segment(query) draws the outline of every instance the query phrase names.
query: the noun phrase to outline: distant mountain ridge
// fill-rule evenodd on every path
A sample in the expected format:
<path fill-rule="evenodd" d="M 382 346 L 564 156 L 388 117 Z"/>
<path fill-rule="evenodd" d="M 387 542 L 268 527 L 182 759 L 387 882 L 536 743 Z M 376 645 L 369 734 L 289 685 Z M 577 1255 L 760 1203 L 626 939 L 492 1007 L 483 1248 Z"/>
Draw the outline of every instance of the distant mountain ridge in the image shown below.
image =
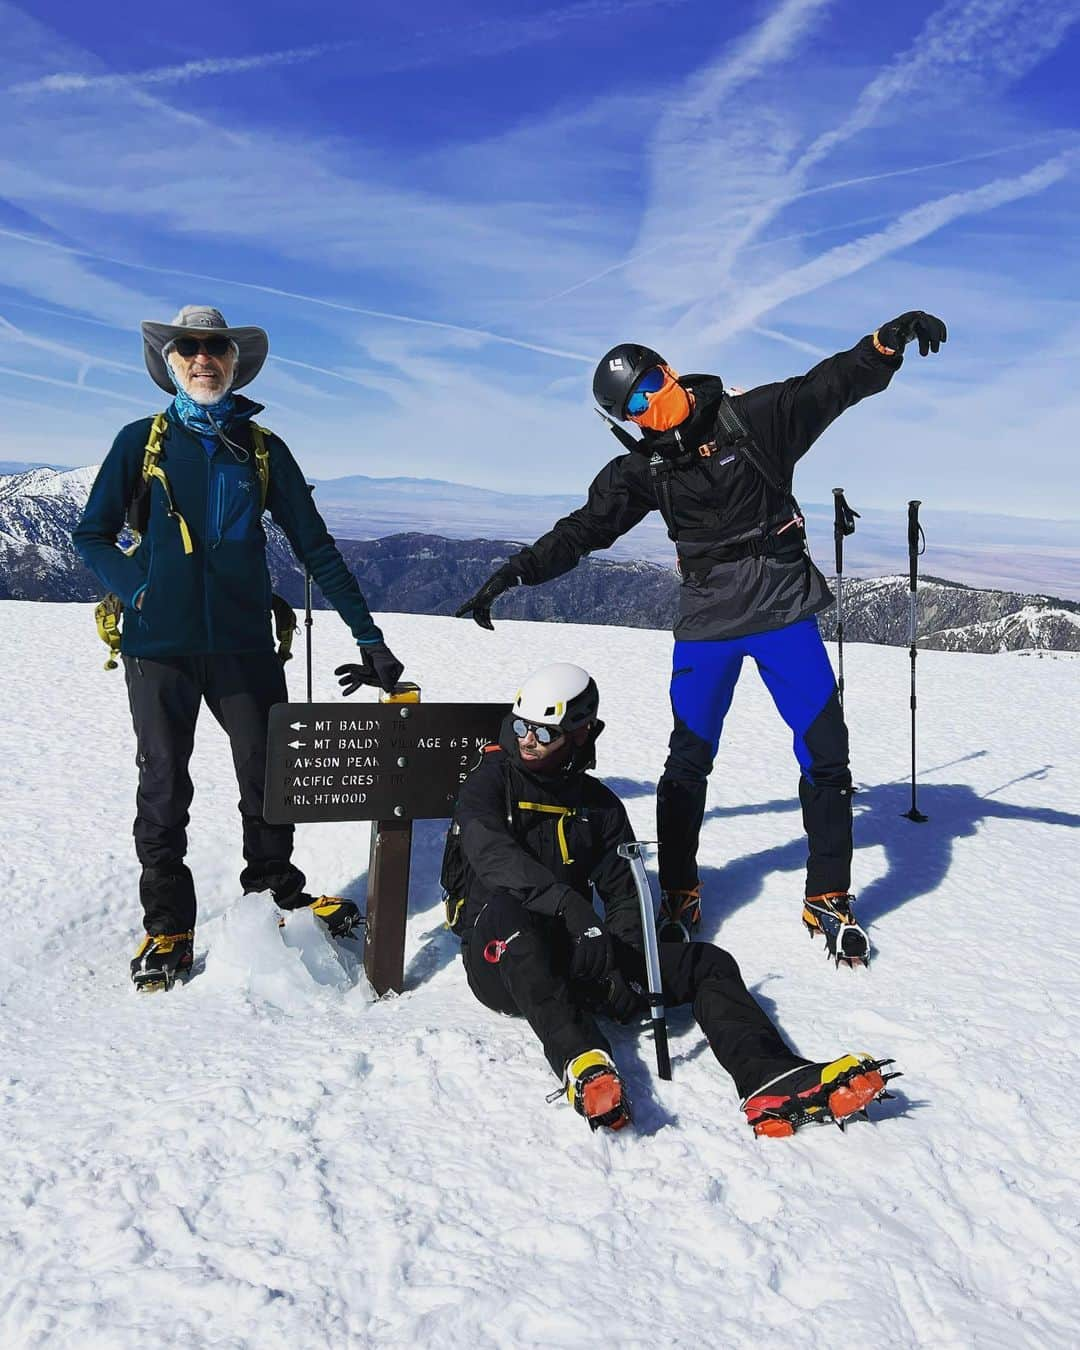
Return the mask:
<path fill-rule="evenodd" d="M 60 471 L 37 468 L 15 475 L 0 475 L 0 598 L 54 601 L 91 601 L 100 598 L 101 586 L 77 556 L 69 537 L 82 512 L 96 472 L 94 468 Z M 520 544 L 503 539 L 452 539 L 436 533 L 412 531 L 375 539 L 337 541 L 374 611 L 451 615 Z M 1044 595 L 975 588 L 926 576 L 919 591 L 919 646 L 961 651 L 990 652 L 1023 649 L 1080 651 L 1080 603 Z M 506 618 L 593 623 L 659 629 L 669 627 L 676 607 L 679 577 L 672 569 L 651 561 L 588 558 L 568 574 L 542 586 L 517 588 L 499 600 L 496 615 Z M 908 583 L 905 575 L 868 579 L 844 578 L 845 634 L 848 640 L 901 645 L 908 641 Z M 268 560 L 276 589 L 296 606 L 303 605 L 304 575 L 282 533 L 267 520 Z M 820 615 L 821 630 L 831 638 L 836 624 L 832 609 Z"/>

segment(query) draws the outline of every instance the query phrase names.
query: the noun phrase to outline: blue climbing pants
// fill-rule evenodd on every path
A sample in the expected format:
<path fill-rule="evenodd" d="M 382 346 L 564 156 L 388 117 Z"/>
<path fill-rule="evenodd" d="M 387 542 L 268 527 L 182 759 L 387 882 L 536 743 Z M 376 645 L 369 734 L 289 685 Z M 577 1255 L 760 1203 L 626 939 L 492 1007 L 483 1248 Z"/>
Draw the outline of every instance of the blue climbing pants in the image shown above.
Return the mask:
<path fill-rule="evenodd" d="M 852 847 L 851 826 L 851 782 L 847 736 L 834 675 L 814 618 L 781 629 L 720 641 L 677 641 L 674 646 L 671 692 L 674 727 L 657 796 L 660 884 L 665 889 L 688 889 L 698 884 L 697 849 L 705 805 L 706 786 L 744 658 L 753 659 L 779 713 L 792 732 L 794 754 L 800 768 L 799 794 L 808 844 L 806 895 L 849 890 Z"/>

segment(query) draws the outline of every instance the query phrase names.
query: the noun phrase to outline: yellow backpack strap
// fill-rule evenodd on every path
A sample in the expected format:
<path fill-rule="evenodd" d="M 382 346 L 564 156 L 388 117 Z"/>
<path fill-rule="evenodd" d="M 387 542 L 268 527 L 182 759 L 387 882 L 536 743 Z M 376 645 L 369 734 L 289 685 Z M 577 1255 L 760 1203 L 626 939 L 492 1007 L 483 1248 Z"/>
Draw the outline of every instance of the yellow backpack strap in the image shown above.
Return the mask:
<path fill-rule="evenodd" d="M 168 515 L 176 520 L 181 534 L 185 554 L 189 555 L 193 553 L 194 547 L 189 527 L 181 514 L 177 511 L 166 475 L 158 463 L 161 453 L 162 443 L 167 427 L 167 419 L 165 413 L 159 413 L 153 419 L 144 456 L 142 474 L 144 480 L 156 479 L 162 486 L 168 503 Z"/>
<path fill-rule="evenodd" d="M 123 605 L 117 594 L 109 593 L 98 604 L 95 609 L 95 618 L 98 634 L 109 650 L 109 656 L 103 668 L 109 670 L 117 668 L 116 657 L 120 654 L 121 640 L 120 619 L 123 612 Z"/>
<path fill-rule="evenodd" d="M 519 801 L 517 805 L 519 809 L 536 811 L 540 813 L 553 814 L 559 817 L 557 825 L 557 836 L 563 863 L 569 865 L 574 861 L 570 856 L 565 830 L 566 819 L 575 815 L 574 809 L 555 805 Z"/>
<path fill-rule="evenodd" d="M 270 472 L 269 453 L 266 443 L 266 436 L 272 434 L 269 430 L 252 421 L 251 424 L 253 445 L 260 492 L 260 513 L 265 510 L 270 480 Z"/>

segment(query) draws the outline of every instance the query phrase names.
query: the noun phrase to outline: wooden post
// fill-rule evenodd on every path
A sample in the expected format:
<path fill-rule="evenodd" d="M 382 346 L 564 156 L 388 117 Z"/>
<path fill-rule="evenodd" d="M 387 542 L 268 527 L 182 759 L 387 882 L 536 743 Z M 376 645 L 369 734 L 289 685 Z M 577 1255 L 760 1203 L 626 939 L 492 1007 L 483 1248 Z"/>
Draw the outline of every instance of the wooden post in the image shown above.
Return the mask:
<path fill-rule="evenodd" d="M 395 818 L 373 822 L 368 869 L 364 960 L 366 975 L 379 997 L 390 991 L 402 993 L 404 976 L 404 952 L 412 838 L 412 820 Z M 405 705 L 420 703 L 420 689 L 416 684 L 403 683 L 396 686 L 393 693 L 380 695 L 380 702 Z M 402 716 L 407 715 L 407 708 L 402 706 Z"/>

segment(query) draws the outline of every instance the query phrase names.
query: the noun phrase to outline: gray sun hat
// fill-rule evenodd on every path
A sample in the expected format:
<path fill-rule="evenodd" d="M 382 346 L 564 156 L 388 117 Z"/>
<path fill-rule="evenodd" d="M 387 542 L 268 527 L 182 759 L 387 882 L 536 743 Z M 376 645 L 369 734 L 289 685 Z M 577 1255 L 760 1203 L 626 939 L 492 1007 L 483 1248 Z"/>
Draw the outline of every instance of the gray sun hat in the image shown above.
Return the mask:
<path fill-rule="evenodd" d="M 186 336 L 203 337 L 211 330 L 215 336 L 228 337 L 235 343 L 238 353 L 234 378 L 230 388 L 237 389 L 247 385 L 257 376 L 267 357 L 269 350 L 268 334 L 262 329 L 254 326 L 230 328 L 219 310 L 210 306 L 188 305 L 182 308 L 169 325 L 144 320 L 141 324 L 145 362 L 150 375 L 157 385 L 171 395 L 176 392 L 162 351 L 173 339 Z"/>

